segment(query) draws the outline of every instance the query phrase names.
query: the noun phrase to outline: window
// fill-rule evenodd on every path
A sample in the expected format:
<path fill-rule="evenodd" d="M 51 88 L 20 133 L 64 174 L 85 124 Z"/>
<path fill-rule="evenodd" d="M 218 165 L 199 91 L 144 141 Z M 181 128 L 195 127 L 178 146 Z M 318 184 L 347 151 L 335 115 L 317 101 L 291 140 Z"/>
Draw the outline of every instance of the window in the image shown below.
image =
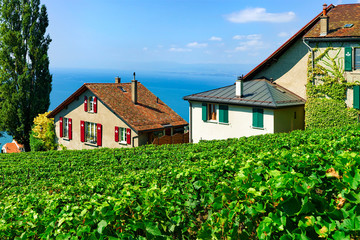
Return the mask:
<path fill-rule="evenodd" d="M 84 111 L 87 112 L 97 113 L 97 98 L 94 96 L 89 96 L 91 97 L 84 96 Z"/>
<path fill-rule="evenodd" d="M 202 103 L 202 120 L 206 122 L 207 121 L 213 121 L 211 122 L 217 121 L 221 123 L 228 123 L 228 106 L 226 105 L 221 105 L 205 103 Z"/>
<path fill-rule="evenodd" d="M 344 57 L 345 65 L 345 71 L 350 71 L 360 69 L 360 48 L 345 47 L 344 51 L 345 55 Z"/>
<path fill-rule="evenodd" d="M 62 138 L 66 138 L 70 140 L 72 139 L 72 119 L 70 118 L 66 118 L 60 117 L 60 137 Z"/>
<path fill-rule="evenodd" d="M 208 104 L 208 118 L 206 119 L 210 120 L 214 120 L 214 122 L 217 118 L 216 113 L 216 105 L 214 104 Z"/>
<path fill-rule="evenodd" d="M 69 119 L 67 118 L 63 118 L 63 136 L 64 138 L 68 138 L 69 136 Z"/>
<path fill-rule="evenodd" d="M 119 142 L 123 144 L 131 144 L 131 129 L 129 128 L 124 128 L 115 126 L 115 142 Z"/>
<path fill-rule="evenodd" d="M 205 121 L 211 120 L 214 121 L 217 119 L 217 114 L 216 112 L 217 108 L 215 104 L 203 103 L 202 104 L 202 120 Z"/>
<path fill-rule="evenodd" d="M 125 128 L 120 128 L 120 142 L 127 143 L 127 129 Z"/>
<path fill-rule="evenodd" d="M 97 125 L 96 123 L 86 122 L 85 123 L 85 141 L 91 143 L 97 143 Z"/>
<path fill-rule="evenodd" d="M 90 96 L 89 99 L 89 103 L 88 107 L 89 105 L 88 111 L 90 112 L 94 112 L 94 101 L 95 103 L 94 99 L 95 97 L 94 96 Z"/>
<path fill-rule="evenodd" d="M 253 128 L 261 128 L 265 127 L 263 125 L 263 121 L 264 109 L 260 108 L 253 108 Z"/>
<path fill-rule="evenodd" d="M 354 68 L 355 70 L 360 69 L 360 48 L 354 48 Z"/>

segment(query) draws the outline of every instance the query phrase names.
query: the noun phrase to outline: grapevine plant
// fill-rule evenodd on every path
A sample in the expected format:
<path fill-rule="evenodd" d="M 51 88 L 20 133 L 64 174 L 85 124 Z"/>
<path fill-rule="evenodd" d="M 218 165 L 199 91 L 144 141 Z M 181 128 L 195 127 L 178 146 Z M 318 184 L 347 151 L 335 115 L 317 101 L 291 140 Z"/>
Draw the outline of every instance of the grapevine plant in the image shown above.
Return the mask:
<path fill-rule="evenodd" d="M 360 125 L 344 127 L 298 131 L 236 139 L 210 141 L 197 144 L 146 146 L 130 149 L 100 149 L 96 150 L 36 152 L 0 155 L 0 239 L 283 239 L 360 239 L 360 144 Z"/>

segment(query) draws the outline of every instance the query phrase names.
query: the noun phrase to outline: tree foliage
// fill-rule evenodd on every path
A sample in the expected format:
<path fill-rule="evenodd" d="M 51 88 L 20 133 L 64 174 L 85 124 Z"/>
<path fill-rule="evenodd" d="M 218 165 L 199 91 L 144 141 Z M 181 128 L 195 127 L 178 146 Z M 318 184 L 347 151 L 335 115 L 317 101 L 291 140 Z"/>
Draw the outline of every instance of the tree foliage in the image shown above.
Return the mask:
<path fill-rule="evenodd" d="M 34 126 L 33 126 L 30 138 L 30 143 L 31 151 L 41 151 L 54 150 L 58 147 L 55 141 L 55 128 L 54 124 L 53 119 L 51 119 L 47 118 L 47 115 L 51 113 L 49 112 L 43 114 L 39 114 L 34 120 Z"/>
<path fill-rule="evenodd" d="M 0 95 L 0 129 L 6 132 L 25 146 L 26 151 L 30 150 L 29 140 L 33 119 L 40 113 L 46 112 L 50 104 L 50 95 L 52 83 L 52 76 L 49 71 L 49 59 L 47 54 L 51 38 L 45 33 L 48 26 L 48 18 L 46 8 L 43 4 L 40 8 L 40 0 L 1 0 L 0 5 Z"/>

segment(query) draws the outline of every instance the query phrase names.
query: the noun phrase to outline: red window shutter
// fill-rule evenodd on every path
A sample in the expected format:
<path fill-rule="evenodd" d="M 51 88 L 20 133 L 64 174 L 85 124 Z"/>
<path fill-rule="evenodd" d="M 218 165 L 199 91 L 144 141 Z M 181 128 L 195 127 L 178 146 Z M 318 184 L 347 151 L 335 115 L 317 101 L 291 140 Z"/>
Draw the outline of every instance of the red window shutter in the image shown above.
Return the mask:
<path fill-rule="evenodd" d="M 85 123 L 84 121 L 80 121 L 80 130 L 81 142 L 85 142 Z"/>
<path fill-rule="evenodd" d="M 60 117 L 59 123 L 60 125 L 60 134 L 59 135 L 61 139 L 63 136 L 63 117 Z"/>
<path fill-rule="evenodd" d="M 127 128 L 127 144 L 131 144 L 131 129 L 129 128 Z"/>
<path fill-rule="evenodd" d="M 94 113 L 97 113 L 97 99 L 98 98 L 94 97 L 93 102 L 93 109 Z"/>
<path fill-rule="evenodd" d="M 97 146 L 102 146 L 102 126 L 101 124 L 97 124 Z"/>
<path fill-rule="evenodd" d="M 84 111 L 87 112 L 88 110 L 88 101 L 87 96 L 84 96 Z"/>
<path fill-rule="evenodd" d="M 115 142 L 119 142 L 119 127 L 115 127 Z"/>
<path fill-rule="evenodd" d="M 70 141 L 72 138 L 72 120 L 70 117 L 68 120 L 68 137 Z"/>

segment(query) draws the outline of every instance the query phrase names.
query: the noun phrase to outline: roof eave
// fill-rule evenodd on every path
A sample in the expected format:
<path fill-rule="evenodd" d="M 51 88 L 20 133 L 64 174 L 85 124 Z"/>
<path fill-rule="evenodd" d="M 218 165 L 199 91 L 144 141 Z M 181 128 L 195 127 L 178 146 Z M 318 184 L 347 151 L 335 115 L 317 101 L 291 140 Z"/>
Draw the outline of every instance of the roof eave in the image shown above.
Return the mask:
<path fill-rule="evenodd" d="M 254 107 L 269 108 L 274 109 L 291 107 L 296 106 L 300 106 L 305 104 L 305 100 L 302 100 L 302 99 L 293 103 L 291 103 L 287 105 L 280 105 L 275 103 L 263 104 L 262 104 L 259 102 L 252 101 L 251 103 L 249 100 L 249 103 L 243 102 L 236 103 L 236 102 L 223 101 L 215 99 L 206 99 L 193 97 L 193 98 L 186 99 L 190 102 L 191 101 L 199 102 L 212 103 L 226 104 L 230 105 L 239 106 Z"/>
<path fill-rule="evenodd" d="M 155 128 L 151 128 L 147 129 L 139 130 L 139 134 L 140 132 L 142 133 L 146 132 L 150 132 L 158 130 L 162 130 L 166 128 L 180 127 L 187 126 L 188 124 L 187 122 L 186 124 L 174 125 L 173 125 L 170 127 Z"/>
<path fill-rule="evenodd" d="M 64 101 L 54 109 L 51 113 L 47 115 L 47 118 L 54 118 L 56 114 L 57 114 L 62 110 L 68 105 L 72 102 L 79 96 L 88 89 L 85 82 L 78 90 L 77 90 Z"/>

